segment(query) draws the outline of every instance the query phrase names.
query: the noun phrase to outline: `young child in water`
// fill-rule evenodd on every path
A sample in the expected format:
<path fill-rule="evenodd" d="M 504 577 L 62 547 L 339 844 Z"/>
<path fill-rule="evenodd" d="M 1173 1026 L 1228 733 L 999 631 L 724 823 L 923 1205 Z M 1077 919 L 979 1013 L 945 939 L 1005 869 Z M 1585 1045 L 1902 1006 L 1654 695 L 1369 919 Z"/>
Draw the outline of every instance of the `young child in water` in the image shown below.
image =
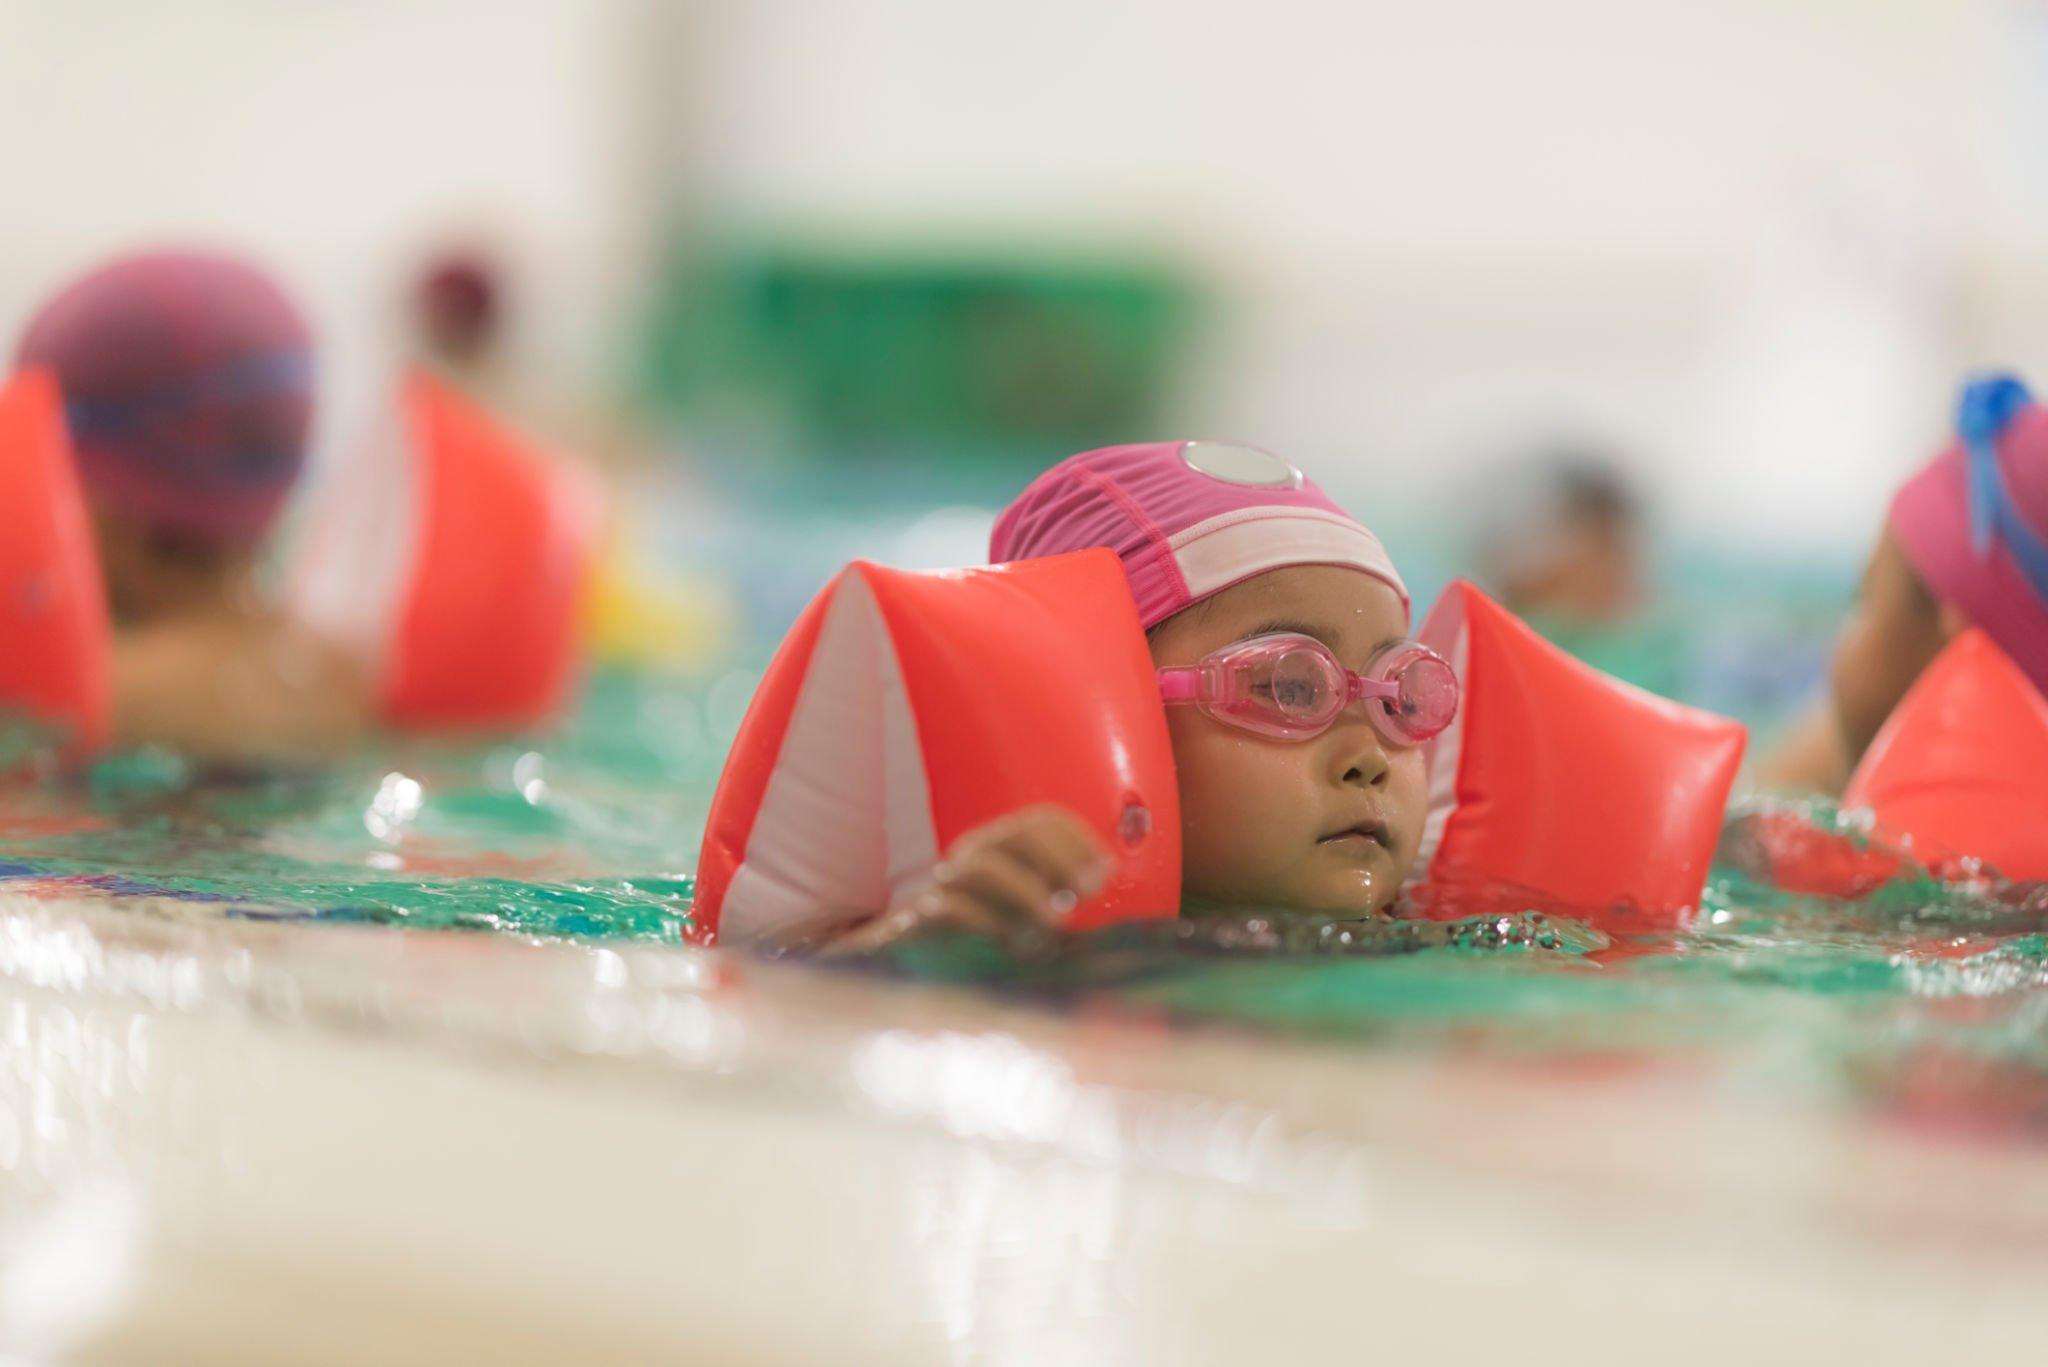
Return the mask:
<path fill-rule="evenodd" d="M 118 745 L 163 744 L 208 759 L 238 761 L 331 752 L 365 731 L 370 690 L 362 664 L 298 628 L 263 600 L 257 577 L 260 552 L 304 466 L 312 409 L 312 338 L 300 314 L 271 280 L 235 259 L 196 253 L 151 253 L 108 263 L 57 294 L 32 319 L 18 349 L 17 365 L 47 367 L 57 379 L 98 544 L 113 626 L 114 737 Z"/>
<path fill-rule="evenodd" d="M 2048 417 L 2012 377 L 1999 376 L 1973 382 L 1964 392 L 1958 415 L 1960 442 L 1921 468 L 1897 493 L 1833 652 L 1827 700 L 1792 732 L 1758 775 L 1770 787 L 1837 792 L 1905 693 L 1954 635 L 1971 626 L 1982 627 L 2037 685 L 2048 691 Z"/>
<path fill-rule="evenodd" d="M 1448 664 L 1409 640 L 1410 597 L 1380 542 L 1286 460 L 1251 447 L 1189 442 L 1110 448 L 1070 457 L 1039 477 L 1000 517 L 992 534 L 990 559 L 998 563 L 1106 546 L 1119 555 L 1160 675 L 1181 793 L 1185 909 L 1255 904 L 1351 918 L 1381 911 L 1395 898 L 1417 855 L 1428 801 L 1420 741 L 1450 722 L 1458 689 Z M 919 893 L 831 942 L 831 952 L 861 952 L 940 924 L 1018 939 L 1042 934 L 1108 878 L 1112 856 L 1090 829 L 1064 809 L 1047 805 L 1012 813 L 960 838 Z M 1192 705 L 1205 664 L 1211 674 L 1235 671 L 1252 695 L 1248 707 Z"/>

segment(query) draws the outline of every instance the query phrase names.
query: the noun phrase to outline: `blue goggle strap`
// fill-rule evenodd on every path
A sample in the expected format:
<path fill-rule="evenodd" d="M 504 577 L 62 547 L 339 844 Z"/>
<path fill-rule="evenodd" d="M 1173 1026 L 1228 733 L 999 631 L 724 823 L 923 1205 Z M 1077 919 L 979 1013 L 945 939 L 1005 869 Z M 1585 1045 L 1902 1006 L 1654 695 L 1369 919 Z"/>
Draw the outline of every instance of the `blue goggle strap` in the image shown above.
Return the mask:
<path fill-rule="evenodd" d="M 2032 398 L 2022 381 L 2010 374 L 1992 374 L 1970 381 L 1963 389 L 1957 408 L 1957 432 L 1965 447 L 1968 503 L 1973 547 L 1981 557 L 1989 554 L 1994 538 L 2001 540 L 2039 599 L 2048 604 L 2048 547 L 2017 512 L 1997 459 L 1997 439 Z"/>

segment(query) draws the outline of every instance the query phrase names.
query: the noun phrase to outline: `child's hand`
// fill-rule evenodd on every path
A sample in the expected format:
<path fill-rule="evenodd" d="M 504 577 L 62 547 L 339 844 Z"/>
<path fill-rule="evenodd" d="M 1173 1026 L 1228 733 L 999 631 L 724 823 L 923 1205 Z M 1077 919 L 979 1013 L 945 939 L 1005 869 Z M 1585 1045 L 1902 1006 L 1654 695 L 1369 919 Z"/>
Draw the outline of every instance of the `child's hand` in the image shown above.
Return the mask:
<path fill-rule="evenodd" d="M 1100 890 L 1115 867 L 1113 859 L 1097 835 L 1068 810 L 1052 804 L 1027 808 L 989 822 L 959 838 L 925 883 L 898 906 L 848 931 L 822 947 L 827 955 L 869 952 L 935 926 L 944 926 L 991 935 L 1020 950 L 1041 947 L 1079 902 Z"/>

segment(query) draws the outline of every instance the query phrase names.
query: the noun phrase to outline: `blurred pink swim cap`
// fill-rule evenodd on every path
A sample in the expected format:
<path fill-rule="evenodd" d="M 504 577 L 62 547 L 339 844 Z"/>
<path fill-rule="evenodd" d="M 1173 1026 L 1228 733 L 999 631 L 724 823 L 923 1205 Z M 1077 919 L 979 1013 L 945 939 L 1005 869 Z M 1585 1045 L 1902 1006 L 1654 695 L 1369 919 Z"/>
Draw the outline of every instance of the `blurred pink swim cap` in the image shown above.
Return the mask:
<path fill-rule="evenodd" d="M 304 464 L 313 402 L 310 331 L 297 309 L 268 277 L 236 258 L 193 252 L 155 252 L 116 259 L 70 285 L 43 306 L 30 323 L 18 350 L 17 365 L 47 367 L 57 377 L 85 491 L 93 505 L 208 541 L 245 544 L 259 539 L 272 523 Z"/>
<path fill-rule="evenodd" d="M 2010 376 L 1992 374 L 1965 386 L 1958 407 L 1958 438 L 1900 488 L 1890 508 L 1890 527 L 1908 558 L 1935 596 L 1959 609 L 1988 633 L 2043 692 L 2048 692 L 2048 540 L 2048 410 L 2031 400 L 2024 386 Z"/>
<path fill-rule="evenodd" d="M 1105 546 L 1119 555 L 1144 628 L 1148 629 L 1193 604 L 1267 570 L 1297 565 L 1329 564 L 1355 568 L 1390 585 L 1408 611 L 1409 595 L 1380 541 L 1284 458 L 1258 448 L 1208 440 L 1104 447 L 1067 458 L 1035 479 L 999 517 L 991 534 L 990 559 L 994 564 Z"/>

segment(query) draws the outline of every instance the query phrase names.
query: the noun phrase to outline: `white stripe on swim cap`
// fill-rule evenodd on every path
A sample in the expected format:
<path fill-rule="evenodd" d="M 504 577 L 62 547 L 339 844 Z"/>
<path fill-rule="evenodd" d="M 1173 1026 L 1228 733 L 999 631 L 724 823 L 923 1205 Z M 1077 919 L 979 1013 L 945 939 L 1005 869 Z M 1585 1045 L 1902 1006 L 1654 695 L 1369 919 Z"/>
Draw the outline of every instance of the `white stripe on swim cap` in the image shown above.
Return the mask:
<path fill-rule="evenodd" d="M 1319 509 L 1276 506 L 1237 509 L 1199 522 L 1171 536 L 1167 542 L 1193 599 L 1199 600 L 1266 570 L 1298 565 L 1333 564 L 1356 568 L 1385 582 L 1399 595 L 1405 612 L 1411 607 L 1408 591 L 1379 539 L 1368 529 L 1351 519 Z"/>

